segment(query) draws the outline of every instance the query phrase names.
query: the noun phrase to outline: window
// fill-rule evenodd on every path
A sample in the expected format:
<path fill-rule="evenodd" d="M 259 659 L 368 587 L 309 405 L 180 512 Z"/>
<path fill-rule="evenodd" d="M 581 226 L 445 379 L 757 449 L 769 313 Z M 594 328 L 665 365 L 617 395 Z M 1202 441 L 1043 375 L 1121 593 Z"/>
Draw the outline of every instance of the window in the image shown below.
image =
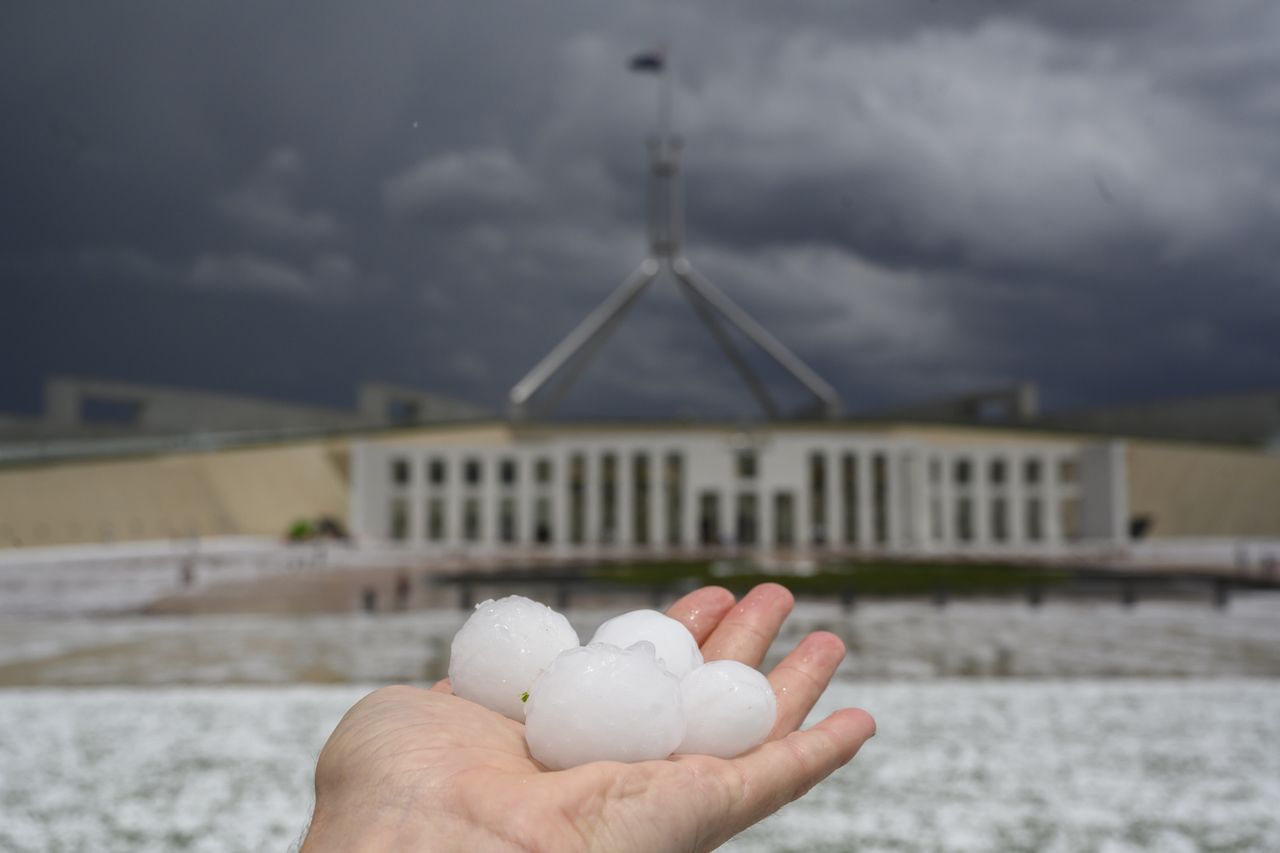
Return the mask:
<path fill-rule="evenodd" d="M 649 529 L 650 524 L 649 501 L 649 455 L 638 451 L 632 457 L 632 520 L 633 542 L 637 545 L 648 545 L 650 536 Z"/>
<path fill-rule="evenodd" d="M 535 467 L 535 481 L 539 484 L 543 485 L 548 484 L 552 481 L 553 475 L 553 464 L 551 459 L 546 457 L 541 457 L 536 460 Z"/>
<path fill-rule="evenodd" d="M 845 453 L 842 458 L 841 467 L 841 492 L 843 507 L 842 519 L 843 527 L 843 540 L 847 545 L 858 541 L 858 493 L 857 472 L 858 458 L 854 453 Z"/>
<path fill-rule="evenodd" d="M 480 460 L 471 457 L 464 462 L 464 480 L 467 485 L 476 485 L 480 483 L 482 476 L 482 465 Z"/>
<path fill-rule="evenodd" d="M 434 485 L 441 485 L 447 482 L 447 471 L 445 461 L 439 458 L 434 458 L 430 460 L 428 470 L 430 483 Z"/>
<path fill-rule="evenodd" d="M 1062 500 L 1060 507 L 1060 528 L 1063 538 L 1069 541 L 1078 539 L 1081 534 L 1079 504 L 1075 498 Z"/>
<path fill-rule="evenodd" d="M 826 495 L 827 486 L 825 454 L 815 450 L 809 456 L 808 464 L 809 480 L 811 541 L 815 544 L 825 544 L 827 540 Z"/>
<path fill-rule="evenodd" d="M 667 534 L 667 544 L 674 546 L 680 545 L 683 540 L 682 530 L 683 526 L 683 469 L 684 465 L 682 454 L 673 452 L 666 455 L 665 475 Z"/>
<path fill-rule="evenodd" d="M 428 512 L 427 535 L 429 540 L 433 542 L 439 542 L 445 539 L 446 519 L 446 505 L 443 499 L 436 497 L 428 500 Z"/>
<path fill-rule="evenodd" d="M 744 479 L 754 479 L 757 475 L 757 455 L 755 449 L 740 449 L 736 456 L 736 468 L 738 477 Z"/>
<path fill-rule="evenodd" d="M 477 542 L 481 536 L 481 524 L 480 503 L 477 498 L 469 497 L 463 503 L 463 539 L 468 542 Z"/>
<path fill-rule="evenodd" d="M 504 497 L 499 501 L 498 510 L 498 531 L 500 541 L 505 544 L 513 544 L 516 540 L 516 506 L 514 498 Z"/>
<path fill-rule="evenodd" d="M 617 456 L 611 453 L 605 453 L 600 460 L 601 516 L 600 520 L 601 530 L 601 541 L 606 544 L 614 541 L 617 525 Z"/>
<path fill-rule="evenodd" d="M 394 484 L 402 486 L 408 484 L 410 479 L 410 464 L 408 460 L 403 458 L 396 458 L 391 461 L 391 477 Z"/>
<path fill-rule="evenodd" d="M 385 411 L 388 424 L 408 424 L 416 422 L 420 416 L 418 401 L 406 398 L 393 398 L 387 402 Z"/>
<path fill-rule="evenodd" d="M 719 513 L 719 496 L 717 492 L 707 491 L 699 494 L 699 542 L 705 546 L 714 546 L 719 544 L 720 540 Z"/>
<path fill-rule="evenodd" d="M 550 544 L 553 538 L 552 508 L 550 500 L 545 497 L 540 497 L 535 502 L 534 510 L 535 528 L 534 532 L 536 543 L 540 545 Z"/>
<path fill-rule="evenodd" d="M 585 537 L 585 526 L 586 498 L 585 494 L 586 460 L 582 454 L 573 454 L 569 460 L 569 475 L 568 479 L 569 501 L 569 539 L 572 544 L 583 544 Z"/>
<path fill-rule="evenodd" d="M 957 541 L 964 543 L 971 543 L 974 539 L 974 533 L 972 503 L 971 499 L 967 497 L 962 497 L 955 502 L 955 529 Z"/>
<path fill-rule="evenodd" d="M 990 523 L 991 527 L 991 536 L 993 541 L 1002 543 L 1008 541 L 1008 515 L 1007 502 L 1005 498 L 999 497 L 992 500 L 990 509 L 991 513 Z"/>
<path fill-rule="evenodd" d="M 1026 538 L 1032 542 L 1039 542 L 1043 540 L 1043 504 L 1039 498 L 1032 498 L 1027 501 L 1025 518 L 1026 528 Z"/>
<path fill-rule="evenodd" d="M 889 520 L 888 481 L 889 472 L 888 467 L 888 459 L 886 453 L 876 453 L 872 460 L 872 472 L 873 534 L 875 542 L 880 545 L 887 544 L 889 537 Z"/>
<path fill-rule="evenodd" d="M 509 457 L 501 460 L 499 467 L 499 475 L 500 481 L 503 485 L 508 486 L 515 485 L 517 478 L 517 467 L 515 461 Z"/>
<path fill-rule="evenodd" d="M 774 494 L 774 538 L 776 546 L 783 548 L 791 547 L 795 545 L 794 524 L 794 499 L 792 493 L 787 491 L 779 491 Z"/>
<path fill-rule="evenodd" d="M 142 419 L 144 404 L 138 399 L 99 397 L 90 396 L 81 398 L 79 409 L 81 422 L 88 424 L 131 426 L 139 424 Z"/>
<path fill-rule="evenodd" d="M 740 493 L 737 497 L 736 532 L 736 542 L 742 546 L 752 546 L 757 543 L 758 501 L 757 496 L 752 493 Z"/>
<path fill-rule="evenodd" d="M 1060 483 L 1068 484 L 1076 481 L 1076 464 L 1074 459 L 1068 458 L 1059 459 L 1058 470 L 1058 478 Z"/>
<path fill-rule="evenodd" d="M 989 479 L 992 484 L 1004 484 L 1006 476 L 1007 465 L 1005 459 L 992 459 L 989 463 Z"/>
<path fill-rule="evenodd" d="M 408 501 L 403 498 L 395 498 L 390 502 L 389 521 L 389 537 L 394 541 L 405 541 L 408 537 Z"/>
<path fill-rule="evenodd" d="M 1024 463 L 1024 482 L 1030 485 L 1039 484 L 1041 477 L 1041 470 L 1042 468 L 1040 459 L 1027 459 Z"/>
<path fill-rule="evenodd" d="M 967 484 L 971 482 L 972 476 L 972 465 L 970 460 L 965 458 L 954 460 L 953 467 L 953 477 L 956 483 L 961 484 Z"/>

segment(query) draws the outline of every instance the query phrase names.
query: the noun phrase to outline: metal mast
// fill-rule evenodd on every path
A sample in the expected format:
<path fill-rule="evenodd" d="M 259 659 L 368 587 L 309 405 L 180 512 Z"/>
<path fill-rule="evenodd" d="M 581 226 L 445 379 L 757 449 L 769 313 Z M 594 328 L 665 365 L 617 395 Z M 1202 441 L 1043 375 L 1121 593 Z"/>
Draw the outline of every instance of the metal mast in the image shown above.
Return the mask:
<path fill-rule="evenodd" d="M 524 418 L 532 414 L 533 399 L 560 374 L 559 384 L 547 399 L 546 410 L 553 408 L 566 393 L 612 331 L 641 294 L 663 269 L 667 270 L 770 420 L 783 416 L 764 383 L 738 349 L 724 324 L 734 327 L 800 383 L 814 398 L 826 419 L 839 417 L 842 403 L 836 391 L 767 330 L 721 292 L 682 255 L 683 228 L 679 163 L 682 142 L 671 133 L 671 81 L 669 64 L 663 54 L 645 58 L 645 66 L 633 61 L 633 68 L 658 71 L 658 133 L 648 144 L 649 158 L 647 227 L 650 253 L 624 282 L 510 390 L 509 397 L 511 417 Z"/>

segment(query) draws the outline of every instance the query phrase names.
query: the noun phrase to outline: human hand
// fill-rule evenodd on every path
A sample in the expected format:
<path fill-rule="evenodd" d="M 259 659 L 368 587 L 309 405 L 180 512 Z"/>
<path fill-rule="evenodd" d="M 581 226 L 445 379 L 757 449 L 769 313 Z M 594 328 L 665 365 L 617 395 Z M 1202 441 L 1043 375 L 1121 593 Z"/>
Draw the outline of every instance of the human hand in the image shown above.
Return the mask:
<path fill-rule="evenodd" d="M 403 850 L 538 851 L 707 851 L 800 796 L 851 759 L 876 728 L 866 711 L 843 708 L 804 732 L 797 730 L 827 685 L 844 655 L 844 645 L 833 633 L 817 632 L 810 634 L 767 675 L 778 699 L 777 721 L 765 744 L 731 760 L 693 754 L 636 763 L 594 762 L 563 771 L 549 772 L 529 756 L 523 725 L 451 694 L 447 679 L 429 690 L 402 686 L 382 688 L 365 697 L 346 714 L 323 749 L 316 770 L 316 808 L 302 852 Z M 731 658 L 758 668 L 794 603 L 790 592 L 775 583 L 756 587 L 739 602 L 725 589 L 707 586 L 683 597 L 666 612 L 690 628 L 708 661 Z"/>

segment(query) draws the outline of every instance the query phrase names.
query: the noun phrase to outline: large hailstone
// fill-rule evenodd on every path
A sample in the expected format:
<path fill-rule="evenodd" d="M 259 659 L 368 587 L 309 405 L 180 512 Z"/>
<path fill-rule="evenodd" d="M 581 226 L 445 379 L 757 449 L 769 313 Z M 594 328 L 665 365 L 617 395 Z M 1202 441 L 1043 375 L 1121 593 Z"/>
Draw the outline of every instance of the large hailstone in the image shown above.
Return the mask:
<path fill-rule="evenodd" d="M 514 595 L 495 601 L 491 599 L 479 604 L 452 640 L 449 675 L 454 694 L 518 721 L 524 717 L 522 695 L 530 689 L 536 677 L 563 651 L 579 646 L 579 638 L 565 617 L 547 606 L 524 597 Z"/>
<path fill-rule="evenodd" d="M 532 757 L 554 771 L 594 761 L 609 760 L 628 762 L 668 758 L 684 737 L 685 723 L 682 711 L 679 680 L 657 662 L 652 644 L 640 642 L 625 650 L 610 644 L 594 644 L 569 650 L 559 655 L 534 683 L 525 706 L 527 743 Z"/>
<path fill-rule="evenodd" d="M 756 670 L 738 661 L 720 660 L 702 665 L 685 675 L 681 681 L 682 702 L 686 719 L 686 733 L 676 751 L 683 754 L 705 754 L 723 758 L 732 758 L 764 742 L 775 722 L 777 712 L 775 695 L 766 677 Z"/>
<path fill-rule="evenodd" d="M 599 627 L 592 638 L 590 643 L 606 643 L 622 648 L 626 648 L 638 642 L 648 642 L 654 646 L 658 660 L 674 675 L 679 678 L 703 663 L 703 658 L 695 638 L 682 623 L 655 610 L 636 610 L 609 619 Z"/>

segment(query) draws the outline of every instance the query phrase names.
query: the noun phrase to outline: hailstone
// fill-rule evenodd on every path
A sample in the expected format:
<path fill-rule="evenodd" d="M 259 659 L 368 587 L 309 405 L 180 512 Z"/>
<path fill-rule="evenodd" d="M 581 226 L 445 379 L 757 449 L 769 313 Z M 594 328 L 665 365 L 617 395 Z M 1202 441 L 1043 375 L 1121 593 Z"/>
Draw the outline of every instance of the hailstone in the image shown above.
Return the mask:
<path fill-rule="evenodd" d="M 652 644 L 643 641 L 625 649 L 600 642 L 562 652 L 534 682 L 525 707 L 527 744 L 533 757 L 554 771 L 594 761 L 609 760 L 628 762 L 666 758 L 678 747 L 685 733 L 679 680 L 657 662 Z"/>
<path fill-rule="evenodd" d="M 682 702 L 686 719 L 686 733 L 676 751 L 683 754 L 705 754 L 725 758 L 732 758 L 764 742 L 776 719 L 776 697 L 766 677 L 756 670 L 738 661 L 720 660 L 707 663 L 689 672 L 681 681 Z"/>
<path fill-rule="evenodd" d="M 454 694 L 518 721 L 523 719 L 523 694 L 529 691 L 536 677 L 563 651 L 579 646 L 579 638 L 565 617 L 545 605 L 514 594 L 496 601 L 491 599 L 480 603 L 455 636 L 451 648 L 449 676 Z"/>
<path fill-rule="evenodd" d="M 654 645 L 658 660 L 678 679 L 704 662 L 696 640 L 687 628 L 679 621 L 653 610 L 636 610 L 619 615 L 604 622 L 597 630 L 592 638 L 591 643 L 606 643 L 625 648 L 637 642 L 646 641 Z"/>

